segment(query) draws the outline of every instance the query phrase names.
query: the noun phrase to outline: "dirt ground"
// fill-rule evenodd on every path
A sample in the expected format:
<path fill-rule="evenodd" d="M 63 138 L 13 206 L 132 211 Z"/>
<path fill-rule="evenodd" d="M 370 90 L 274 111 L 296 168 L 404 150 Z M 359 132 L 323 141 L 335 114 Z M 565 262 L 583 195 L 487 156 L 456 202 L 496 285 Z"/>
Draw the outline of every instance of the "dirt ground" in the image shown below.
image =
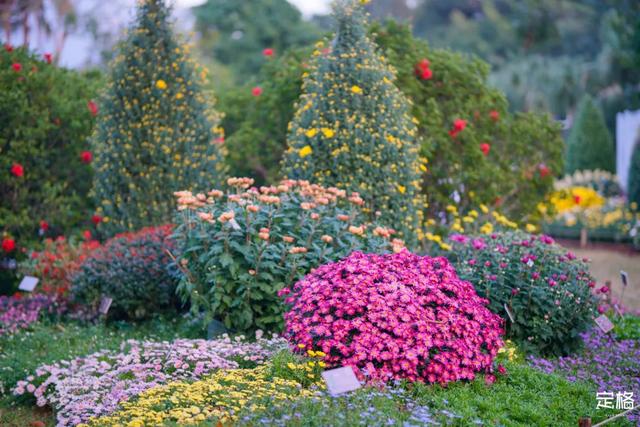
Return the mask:
<path fill-rule="evenodd" d="M 587 258 L 591 260 L 591 271 L 593 275 L 597 280 L 599 285 L 604 283 L 607 279 L 611 281 L 613 290 L 613 296 L 619 299 L 622 294 L 622 283 L 620 277 L 620 270 L 624 270 L 628 273 L 629 283 L 623 297 L 623 304 L 630 309 L 640 310 L 640 252 L 635 252 L 629 249 L 627 245 L 606 244 L 602 243 L 590 244 L 585 248 L 580 248 L 576 241 L 561 241 L 559 242 L 564 246 L 569 248 L 578 256 Z"/>

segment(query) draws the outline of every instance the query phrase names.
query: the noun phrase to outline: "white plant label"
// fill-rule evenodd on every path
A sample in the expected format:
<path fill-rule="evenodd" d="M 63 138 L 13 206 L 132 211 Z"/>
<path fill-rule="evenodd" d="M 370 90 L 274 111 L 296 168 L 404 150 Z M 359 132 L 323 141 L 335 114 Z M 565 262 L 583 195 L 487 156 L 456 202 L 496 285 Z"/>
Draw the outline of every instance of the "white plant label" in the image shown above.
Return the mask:
<path fill-rule="evenodd" d="M 353 369 L 349 366 L 339 368 L 323 371 L 322 376 L 325 381 L 328 390 L 331 395 L 336 395 L 356 390 L 362 387 L 356 376 Z"/>
<path fill-rule="evenodd" d="M 35 277 L 29 276 L 25 276 L 20 283 L 19 288 L 19 290 L 28 292 L 32 292 L 35 288 L 39 281 L 39 279 Z"/>

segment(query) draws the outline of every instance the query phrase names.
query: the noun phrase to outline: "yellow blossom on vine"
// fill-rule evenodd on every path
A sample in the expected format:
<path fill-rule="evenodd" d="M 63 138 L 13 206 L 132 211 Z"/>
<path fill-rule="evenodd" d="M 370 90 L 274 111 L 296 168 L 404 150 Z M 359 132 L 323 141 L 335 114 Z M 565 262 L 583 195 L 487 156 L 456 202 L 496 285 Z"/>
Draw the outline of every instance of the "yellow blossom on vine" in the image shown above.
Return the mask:
<path fill-rule="evenodd" d="M 362 94 L 363 92 L 363 91 L 359 86 L 355 85 L 354 84 L 351 88 L 351 92 L 357 94 Z"/>
<path fill-rule="evenodd" d="M 156 83 L 156 87 L 161 90 L 163 90 L 167 88 L 167 85 L 165 81 L 161 79 L 158 79 Z"/>

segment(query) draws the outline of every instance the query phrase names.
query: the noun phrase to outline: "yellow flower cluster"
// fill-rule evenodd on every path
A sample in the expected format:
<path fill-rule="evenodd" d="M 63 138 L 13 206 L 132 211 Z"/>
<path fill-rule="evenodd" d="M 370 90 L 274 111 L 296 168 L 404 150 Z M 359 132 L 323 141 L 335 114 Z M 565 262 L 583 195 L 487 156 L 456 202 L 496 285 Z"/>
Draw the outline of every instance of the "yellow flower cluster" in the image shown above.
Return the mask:
<path fill-rule="evenodd" d="M 504 355 L 507 359 L 509 361 L 513 361 L 518 360 L 520 356 L 518 352 L 517 351 L 517 346 L 510 340 L 506 340 L 504 343 L 504 347 L 503 347 L 498 350 L 498 354 L 500 355 Z"/>
<path fill-rule="evenodd" d="M 465 214 L 461 214 L 458 207 L 452 204 L 445 206 L 445 211 L 448 215 L 445 224 L 438 224 L 434 219 L 430 219 L 425 222 L 426 233 L 420 235 L 420 240 L 434 243 L 444 250 L 451 250 L 451 246 L 444 241 L 442 235 L 448 235 L 452 233 L 465 234 L 473 234 L 475 233 L 490 234 L 500 227 L 508 229 L 519 229 L 518 224 L 497 211 L 491 210 L 484 204 L 480 204 L 478 209 L 471 209 Z M 533 233 L 537 231 L 537 227 L 531 224 L 525 224 L 526 232 Z"/>
<path fill-rule="evenodd" d="M 302 388 L 301 384 L 295 381 L 272 376 L 270 372 L 271 367 L 264 365 L 253 369 L 241 369 L 221 370 L 207 378 L 194 382 L 174 382 L 152 388 L 142 393 L 135 399 L 122 403 L 122 409 L 108 416 L 92 419 L 82 427 L 113 426 L 125 426 L 129 427 L 156 426 L 170 421 L 180 425 L 188 425 L 209 420 L 223 423 L 232 422 L 237 414 L 243 409 L 248 409 L 253 411 L 266 410 L 268 405 L 293 399 L 314 395 L 312 391 Z"/>
<path fill-rule="evenodd" d="M 559 214 L 562 214 L 569 211 L 575 211 L 604 205 L 605 199 L 601 196 L 594 189 L 587 187 L 573 187 L 556 191 L 550 196 L 550 202 L 555 212 Z"/>

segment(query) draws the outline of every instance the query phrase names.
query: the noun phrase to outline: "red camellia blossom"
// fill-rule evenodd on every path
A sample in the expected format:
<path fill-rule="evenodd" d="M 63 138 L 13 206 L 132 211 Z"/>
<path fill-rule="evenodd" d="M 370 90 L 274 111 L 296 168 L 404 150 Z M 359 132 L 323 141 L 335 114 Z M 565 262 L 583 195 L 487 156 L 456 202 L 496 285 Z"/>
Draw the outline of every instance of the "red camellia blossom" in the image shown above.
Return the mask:
<path fill-rule="evenodd" d="M 264 56 L 269 57 L 273 56 L 274 54 L 274 49 L 270 48 L 264 48 L 262 52 Z"/>
<path fill-rule="evenodd" d="M 43 56 L 44 60 L 49 64 L 53 63 L 52 62 L 52 54 L 50 53 L 45 53 Z"/>
<path fill-rule="evenodd" d="M 11 166 L 10 170 L 11 174 L 19 178 L 24 176 L 24 168 L 21 164 L 17 163 L 15 163 Z"/>
<path fill-rule="evenodd" d="M 93 100 L 89 100 L 87 103 L 87 106 L 90 112 L 94 117 L 97 116 L 99 110 L 97 105 Z"/>
<path fill-rule="evenodd" d="M 489 114 L 490 118 L 494 121 L 499 121 L 500 117 L 500 115 L 498 111 L 496 110 L 491 110 Z"/>
<path fill-rule="evenodd" d="M 101 223 L 103 218 L 99 215 L 96 214 L 91 217 L 91 221 L 96 225 L 100 223 L 100 221 Z"/>
<path fill-rule="evenodd" d="M 491 147 L 489 143 L 482 143 L 481 145 L 480 143 L 480 148 L 484 156 L 488 156 Z"/>
<path fill-rule="evenodd" d="M 397 379 L 443 384 L 455 381 L 474 379 L 478 373 L 491 374 L 494 359 L 503 344 L 501 337 L 503 331 L 501 319 L 487 308 L 488 301 L 478 295 L 471 284 L 460 279 L 447 259 L 415 255 L 403 249 L 400 253 L 383 255 L 355 252 L 339 262 L 323 265 L 296 283 L 289 294 L 283 289 L 279 293 L 290 307 L 285 316 L 285 335 L 296 352 L 304 353 L 309 350 L 325 352 L 324 360 L 329 367 L 352 366 L 359 377 L 375 382 Z"/>
<path fill-rule="evenodd" d="M 261 95 L 263 93 L 263 89 L 261 87 L 257 86 L 253 88 L 251 92 L 253 96 L 257 97 Z"/>
<path fill-rule="evenodd" d="M 47 221 L 43 220 L 41 220 L 40 223 L 40 230 L 42 230 L 42 232 L 46 232 L 49 228 L 49 225 Z"/>
<path fill-rule="evenodd" d="M 550 175 L 551 171 L 550 171 L 549 167 L 544 164 L 539 164 L 538 167 L 539 173 L 541 178 L 545 178 L 546 176 Z"/>
<path fill-rule="evenodd" d="M 82 151 L 80 155 L 81 161 L 86 164 L 90 164 L 92 162 L 93 158 L 92 152 L 90 151 Z"/>
<path fill-rule="evenodd" d="M 4 238 L 2 241 L 2 248 L 5 253 L 9 253 L 13 252 L 16 248 L 15 240 L 11 238 Z"/>
<path fill-rule="evenodd" d="M 16 72 L 20 72 L 22 69 L 22 65 L 19 63 L 13 63 L 12 65 L 12 69 Z"/>
<path fill-rule="evenodd" d="M 430 67 L 430 62 L 425 58 L 420 61 L 415 65 L 414 69 L 416 76 L 423 80 L 426 80 L 431 79 L 433 74 L 429 67 Z"/>
<path fill-rule="evenodd" d="M 466 127 L 467 125 L 467 121 L 463 119 L 455 119 L 453 125 L 453 129 L 449 130 L 449 134 L 452 138 L 456 138 L 459 133 L 463 131 Z"/>

